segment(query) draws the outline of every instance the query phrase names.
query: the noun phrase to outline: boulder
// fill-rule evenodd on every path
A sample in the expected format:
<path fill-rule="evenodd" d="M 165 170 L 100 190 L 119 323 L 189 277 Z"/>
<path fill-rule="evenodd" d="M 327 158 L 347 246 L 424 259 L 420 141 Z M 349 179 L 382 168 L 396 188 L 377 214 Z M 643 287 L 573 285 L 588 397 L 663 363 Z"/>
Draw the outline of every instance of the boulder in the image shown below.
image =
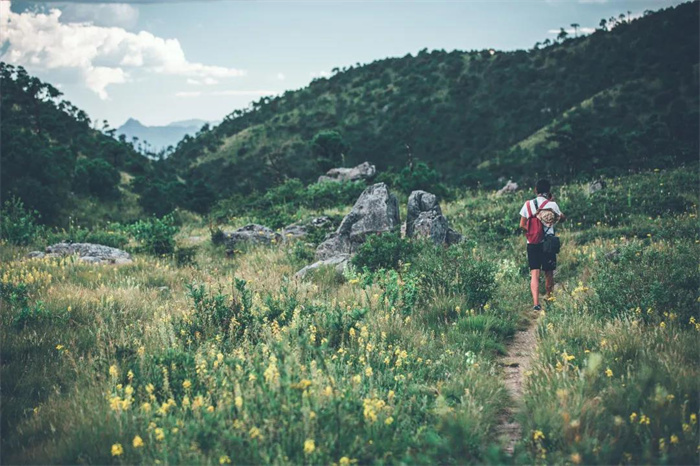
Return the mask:
<path fill-rule="evenodd" d="M 353 168 L 331 168 L 326 174 L 319 177 L 318 182 L 334 182 L 355 181 L 372 178 L 376 173 L 376 167 L 368 162 L 365 162 Z"/>
<path fill-rule="evenodd" d="M 590 195 L 602 190 L 606 187 L 606 183 L 603 179 L 602 181 L 601 179 L 590 182 L 588 186 L 588 194 Z"/>
<path fill-rule="evenodd" d="M 295 275 L 295 277 L 302 279 L 310 272 L 316 270 L 321 267 L 328 266 L 333 266 L 337 274 L 342 275 L 346 268 L 352 256 L 348 254 L 340 254 L 327 259 L 318 261 L 299 270 Z"/>
<path fill-rule="evenodd" d="M 497 191 L 497 194 L 500 195 L 507 194 L 511 194 L 516 192 L 518 188 L 518 184 L 514 182 L 510 179 L 501 189 Z"/>
<path fill-rule="evenodd" d="M 397 230 L 400 226 L 398 202 L 397 198 L 389 192 L 387 186 L 383 183 L 378 183 L 366 188 L 356 201 L 350 213 L 345 216 L 337 230 L 318 246 L 316 253 L 317 262 L 299 271 L 295 276 L 302 277 L 309 271 L 325 265 L 335 265 L 337 270 L 342 271 L 351 257 L 369 235 L 393 231 Z"/>
<path fill-rule="evenodd" d="M 224 242 L 227 249 L 236 249 L 241 243 L 262 244 L 269 244 L 278 242 L 283 238 L 280 234 L 267 227 L 257 224 L 250 224 L 231 232 L 223 232 Z"/>
<path fill-rule="evenodd" d="M 77 255 L 81 261 L 91 263 L 122 264 L 127 264 L 132 262 L 130 254 L 122 250 L 98 244 L 88 243 L 57 243 L 46 248 L 45 252 L 37 251 L 30 252 L 27 256 L 31 258 L 54 257 L 60 257 L 70 255 Z"/>
<path fill-rule="evenodd" d="M 453 244 L 462 240 L 462 235 L 451 229 L 447 220 L 442 214 L 437 197 L 430 193 L 419 190 L 412 192 L 408 199 L 406 227 L 406 237 L 425 237 L 430 238 L 437 244 Z"/>

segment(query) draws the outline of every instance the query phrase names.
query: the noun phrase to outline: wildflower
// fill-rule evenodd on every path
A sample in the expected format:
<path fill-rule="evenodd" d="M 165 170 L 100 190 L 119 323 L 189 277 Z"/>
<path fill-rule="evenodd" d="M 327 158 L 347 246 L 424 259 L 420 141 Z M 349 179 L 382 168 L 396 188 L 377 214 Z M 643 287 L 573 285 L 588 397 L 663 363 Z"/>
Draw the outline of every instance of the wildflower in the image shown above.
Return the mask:
<path fill-rule="evenodd" d="M 650 419 L 648 416 L 644 415 L 642 415 L 640 419 L 640 425 L 649 425 L 650 423 Z"/>
<path fill-rule="evenodd" d="M 326 387 L 324 391 L 324 395 L 327 396 L 332 396 L 333 390 L 332 392 L 332 387 L 330 385 L 326 386 Z"/>
<path fill-rule="evenodd" d="M 663 321 L 658 325 L 660 325 L 660 329 L 661 327 L 662 329 L 666 327 L 666 325 L 664 321 Z"/>
<path fill-rule="evenodd" d="M 636 421 L 637 417 L 637 413 L 635 412 L 633 412 L 630 416 L 630 422 L 634 423 Z"/>
<path fill-rule="evenodd" d="M 682 424 L 682 429 L 684 433 L 687 433 L 691 431 L 691 428 L 689 424 L 685 423 Z"/>
<path fill-rule="evenodd" d="M 260 438 L 261 438 L 261 434 L 259 429 L 256 427 L 252 427 L 249 431 L 249 435 L 251 439 Z"/>
<path fill-rule="evenodd" d="M 395 394 L 394 390 L 389 390 L 388 394 L 388 398 L 391 402 L 395 396 Z"/>
<path fill-rule="evenodd" d="M 151 410 L 151 404 L 147 402 L 144 402 L 141 406 L 142 411 L 146 412 L 144 413 L 149 413 Z"/>
<path fill-rule="evenodd" d="M 145 353 L 145 348 L 144 346 L 140 346 L 137 351 L 137 352 L 139 356 L 143 356 Z"/>
<path fill-rule="evenodd" d="M 613 371 L 608 367 L 605 372 L 606 376 L 609 377 L 613 377 Z"/>
<path fill-rule="evenodd" d="M 693 412 L 690 416 L 690 421 L 693 425 L 697 423 L 697 415 L 694 413 Z"/>
<path fill-rule="evenodd" d="M 371 366 L 367 366 L 365 370 L 365 374 L 367 377 L 371 377 L 373 373 Z"/>
<path fill-rule="evenodd" d="M 109 369 L 109 375 L 115 378 L 119 375 L 117 366 L 115 365 L 111 365 Z"/>
<path fill-rule="evenodd" d="M 60 344 L 56 346 L 56 350 L 60 351 L 65 348 L 64 347 L 64 346 Z"/>
<path fill-rule="evenodd" d="M 533 440 L 536 441 L 541 440 L 545 438 L 545 436 L 542 431 L 538 430 L 535 430 L 533 434 Z"/>
<path fill-rule="evenodd" d="M 229 464 L 231 463 L 231 459 L 226 455 L 222 455 L 219 459 L 219 464 Z"/>
<path fill-rule="evenodd" d="M 243 405 L 243 398 L 240 396 L 236 396 L 234 402 L 235 405 L 237 409 L 241 409 Z"/>
<path fill-rule="evenodd" d="M 578 453 L 574 453 L 570 455 L 570 460 L 571 458 L 572 463 L 576 464 L 580 464 L 582 459 L 581 460 L 581 455 Z"/>
<path fill-rule="evenodd" d="M 315 443 L 313 439 L 306 439 L 304 443 L 304 453 L 308 455 L 309 454 L 313 453 L 315 449 Z"/>
<path fill-rule="evenodd" d="M 192 385 L 190 380 L 188 379 L 187 379 L 183 381 L 182 385 L 185 390 L 189 389 L 191 386 Z"/>
<path fill-rule="evenodd" d="M 134 448 L 139 448 L 144 446 L 144 443 L 141 437 L 137 435 L 134 438 L 132 443 Z"/>
<path fill-rule="evenodd" d="M 129 381 L 129 382 L 133 381 L 134 375 L 133 371 L 131 370 L 129 370 L 127 374 L 127 378 Z"/>
<path fill-rule="evenodd" d="M 125 389 L 125 394 L 129 396 L 133 394 L 134 390 L 132 386 L 131 385 L 127 385 L 127 387 Z"/>
<path fill-rule="evenodd" d="M 358 384 L 360 383 L 362 378 L 361 375 L 358 374 L 352 377 L 354 378 L 352 379 L 354 383 Z"/>
<path fill-rule="evenodd" d="M 161 441 L 165 439 L 164 430 L 161 428 L 156 428 L 154 431 L 155 437 L 157 441 Z"/>
<path fill-rule="evenodd" d="M 339 463 L 340 466 L 348 466 L 351 464 L 351 460 L 347 457 L 345 456 L 340 458 Z"/>
<path fill-rule="evenodd" d="M 677 435 L 673 434 L 670 438 L 670 443 L 673 444 L 677 444 L 679 441 L 679 439 Z"/>
<path fill-rule="evenodd" d="M 392 424 L 394 420 L 393 417 L 389 416 L 385 421 L 385 425 L 389 426 L 390 425 Z"/>
<path fill-rule="evenodd" d="M 155 387 L 154 386 L 152 383 L 150 383 L 146 385 L 146 390 L 148 394 L 152 394 L 154 390 Z"/>
<path fill-rule="evenodd" d="M 111 448 L 111 455 L 114 456 L 119 456 L 123 454 L 123 448 L 121 444 L 117 443 L 118 444 L 113 444 Z"/>
<path fill-rule="evenodd" d="M 211 405 L 207 407 L 207 412 L 211 413 L 214 412 L 215 409 L 214 409 L 213 405 Z"/>

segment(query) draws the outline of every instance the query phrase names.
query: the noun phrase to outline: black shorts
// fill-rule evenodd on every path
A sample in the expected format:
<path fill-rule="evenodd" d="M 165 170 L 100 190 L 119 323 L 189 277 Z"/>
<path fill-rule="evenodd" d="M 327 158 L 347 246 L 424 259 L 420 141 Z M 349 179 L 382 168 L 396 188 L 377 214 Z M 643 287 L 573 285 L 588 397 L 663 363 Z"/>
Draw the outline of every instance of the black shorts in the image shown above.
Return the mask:
<path fill-rule="evenodd" d="M 548 254 L 543 251 L 543 242 L 538 244 L 527 244 L 527 249 L 528 261 L 530 270 L 537 270 L 541 269 L 545 271 L 552 271 L 556 269 L 556 254 Z"/>

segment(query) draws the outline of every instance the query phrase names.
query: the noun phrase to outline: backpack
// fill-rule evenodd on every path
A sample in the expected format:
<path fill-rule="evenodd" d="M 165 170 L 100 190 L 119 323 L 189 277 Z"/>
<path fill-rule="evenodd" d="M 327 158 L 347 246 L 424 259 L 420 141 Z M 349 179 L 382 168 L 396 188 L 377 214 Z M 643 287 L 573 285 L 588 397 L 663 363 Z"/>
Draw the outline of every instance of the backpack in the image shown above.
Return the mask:
<path fill-rule="evenodd" d="M 537 209 L 533 216 L 529 200 L 526 204 L 528 213 L 528 222 L 526 234 L 527 239 L 530 244 L 543 244 L 543 252 L 550 254 L 559 254 L 561 247 L 561 243 L 559 238 L 554 235 L 554 233 L 549 233 L 551 226 L 545 232 L 545 227 L 543 223 L 538 217 L 539 214 L 550 201 L 546 200 L 538 207 L 536 198 L 535 200 L 535 207 Z"/>
<path fill-rule="evenodd" d="M 537 210 L 534 214 L 531 209 L 530 200 L 526 203 L 528 215 L 528 220 L 526 234 L 527 241 L 531 244 L 539 244 L 544 240 L 545 236 L 544 227 L 541 221 L 536 215 L 550 200 L 546 200 L 538 207 L 536 198 L 535 201 L 535 206 Z"/>

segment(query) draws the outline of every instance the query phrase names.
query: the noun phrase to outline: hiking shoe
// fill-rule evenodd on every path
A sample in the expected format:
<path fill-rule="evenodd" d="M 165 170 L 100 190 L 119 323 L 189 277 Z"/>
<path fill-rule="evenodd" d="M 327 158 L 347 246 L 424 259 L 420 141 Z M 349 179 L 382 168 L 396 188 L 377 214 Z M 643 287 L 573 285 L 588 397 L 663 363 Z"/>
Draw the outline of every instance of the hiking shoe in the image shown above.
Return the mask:
<path fill-rule="evenodd" d="M 540 311 L 542 310 L 541 305 L 537 304 L 539 305 L 534 305 L 533 308 L 534 311 Z"/>

